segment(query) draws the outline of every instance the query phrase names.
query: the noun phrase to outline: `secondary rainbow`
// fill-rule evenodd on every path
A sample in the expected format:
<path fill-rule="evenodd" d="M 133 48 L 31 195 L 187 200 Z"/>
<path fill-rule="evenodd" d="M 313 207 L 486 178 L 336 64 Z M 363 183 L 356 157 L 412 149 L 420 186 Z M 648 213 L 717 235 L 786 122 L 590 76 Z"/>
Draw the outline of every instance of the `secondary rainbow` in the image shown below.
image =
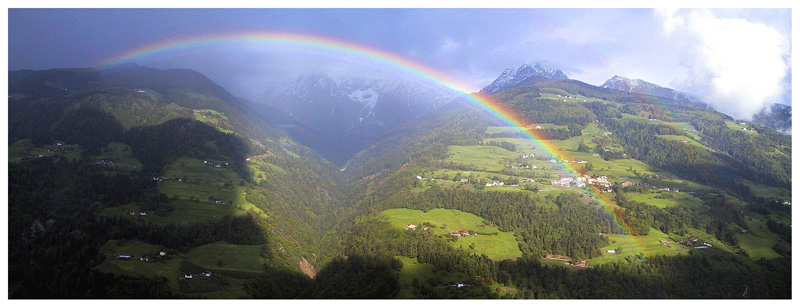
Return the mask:
<path fill-rule="evenodd" d="M 115 56 L 97 65 L 96 69 L 107 69 L 123 63 L 147 60 L 157 56 L 234 44 L 271 44 L 310 47 L 320 52 L 352 57 L 369 61 L 379 65 L 383 68 L 398 72 L 439 86 L 444 90 L 454 93 L 499 119 L 552 156 L 575 177 L 579 172 L 568 164 L 560 162 L 566 158 L 566 154 L 544 141 L 535 129 L 529 129 L 532 125 L 516 114 L 488 97 L 475 93 L 466 93 L 467 86 L 446 74 L 386 51 L 334 38 L 303 33 L 283 32 L 246 32 L 241 33 L 209 35 L 185 38 L 169 39 L 134 49 Z M 602 199 L 591 187 L 588 190 L 622 229 L 632 234 L 630 226 L 618 220 L 612 205 Z"/>

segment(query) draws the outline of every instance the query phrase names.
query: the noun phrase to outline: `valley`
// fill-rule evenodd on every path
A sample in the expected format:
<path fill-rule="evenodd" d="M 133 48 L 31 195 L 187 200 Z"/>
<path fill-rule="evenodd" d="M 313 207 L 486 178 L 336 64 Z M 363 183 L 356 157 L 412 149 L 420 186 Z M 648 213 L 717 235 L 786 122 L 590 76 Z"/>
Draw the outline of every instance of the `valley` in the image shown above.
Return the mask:
<path fill-rule="evenodd" d="M 525 134 L 463 102 L 442 103 L 362 138 L 363 146 L 324 155 L 298 139 L 298 127 L 280 124 L 197 73 L 185 70 L 163 70 L 134 66 L 99 72 L 89 69 L 11 72 L 9 131 L 11 297 L 192 298 L 730 298 L 747 286 L 749 298 L 781 298 L 789 296 L 791 252 L 791 143 L 789 137 L 759 125 L 738 122 L 725 115 L 692 103 L 592 86 L 536 64 L 505 72 L 506 78 L 485 91 L 497 102 L 529 121 Z M 69 91 L 41 91 L 65 82 L 42 82 L 49 79 L 71 80 Z M 298 109 L 291 109 L 294 120 L 303 121 Z M 321 123 L 316 129 L 328 129 L 337 123 Z M 725 291 L 707 289 L 712 281 Z M 357 100 L 369 100 L 363 88 Z"/>

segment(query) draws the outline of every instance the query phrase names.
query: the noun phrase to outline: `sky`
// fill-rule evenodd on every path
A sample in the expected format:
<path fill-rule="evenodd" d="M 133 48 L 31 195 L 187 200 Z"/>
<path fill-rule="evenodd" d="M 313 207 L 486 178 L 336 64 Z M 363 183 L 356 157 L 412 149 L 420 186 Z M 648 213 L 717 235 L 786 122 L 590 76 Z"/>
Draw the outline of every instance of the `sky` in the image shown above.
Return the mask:
<path fill-rule="evenodd" d="M 9 9 L 8 14 L 8 70 L 77 67 L 91 67 L 131 50 L 163 41 L 212 34 L 289 31 L 329 37 L 390 52 L 441 72 L 466 85 L 463 90 L 476 92 L 496 78 L 503 70 L 534 62 L 562 70 L 571 78 L 598 85 L 615 75 L 643 80 L 698 95 L 714 108 L 737 118 L 748 119 L 762 108 L 773 103 L 791 104 L 791 9 L 498 9 Z M 136 60 L 139 65 L 161 68 L 187 68 L 199 71 L 236 95 L 254 99 L 270 83 L 291 78 L 300 73 L 318 71 L 370 77 L 381 75 L 382 71 L 355 61 L 305 52 L 273 45 L 233 44 L 229 46 L 189 49 Z"/>

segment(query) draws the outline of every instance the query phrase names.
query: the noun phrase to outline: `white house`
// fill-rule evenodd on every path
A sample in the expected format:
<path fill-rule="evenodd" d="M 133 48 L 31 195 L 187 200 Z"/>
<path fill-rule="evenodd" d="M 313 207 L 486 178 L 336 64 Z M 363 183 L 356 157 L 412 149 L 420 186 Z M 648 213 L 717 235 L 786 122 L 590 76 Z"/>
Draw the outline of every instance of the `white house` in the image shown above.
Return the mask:
<path fill-rule="evenodd" d="M 186 273 L 184 276 L 185 279 L 192 279 L 193 277 L 193 275 L 189 273 Z"/>
<path fill-rule="evenodd" d="M 409 229 L 414 230 L 418 227 L 414 224 L 408 224 L 407 227 Z"/>

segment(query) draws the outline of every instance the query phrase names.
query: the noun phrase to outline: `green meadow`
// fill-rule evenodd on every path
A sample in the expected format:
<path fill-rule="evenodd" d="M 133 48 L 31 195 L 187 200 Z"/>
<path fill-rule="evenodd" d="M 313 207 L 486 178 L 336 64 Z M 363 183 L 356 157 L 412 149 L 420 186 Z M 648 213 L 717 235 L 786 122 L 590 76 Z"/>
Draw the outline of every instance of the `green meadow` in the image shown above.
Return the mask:
<path fill-rule="evenodd" d="M 261 246 L 228 244 L 224 242 L 211 243 L 193 248 L 184 254 L 176 251 L 138 241 L 122 241 L 110 240 L 99 249 L 105 260 L 94 268 L 101 272 L 146 277 L 161 277 L 166 278 L 171 288 L 178 293 L 197 295 L 207 298 L 230 298 L 235 297 L 246 298 L 247 294 L 242 287 L 252 278 L 263 272 L 263 259 L 261 255 Z M 122 260 L 114 257 L 121 253 L 128 253 L 133 255 L 134 259 Z M 139 261 L 139 257 L 149 254 L 150 262 Z M 185 273 L 192 273 L 195 277 L 191 279 L 183 279 Z M 211 271 L 212 277 L 201 276 L 200 272 Z M 166 251 L 167 255 L 163 257 L 159 256 L 159 251 Z"/>
<path fill-rule="evenodd" d="M 413 280 L 417 279 L 418 283 L 445 284 L 452 281 L 461 281 L 467 278 L 462 274 L 440 270 L 431 264 L 423 263 L 419 263 L 416 258 L 411 258 L 400 256 L 395 257 L 402 262 L 403 266 L 399 274 L 400 291 L 395 298 L 406 299 L 416 298 L 413 291 Z"/>
<path fill-rule="evenodd" d="M 218 129 L 220 131 L 226 133 L 235 133 L 228 128 L 232 128 L 229 120 L 226 116 L 219 112 L 215 110 L 211 109 L 202 109 L 198 110 L 193 110 L 193 119 L 200 121 Z M 198 94 L 197 95 L 205 96 L 206 95 Z M 195 94 L 194 92 L 189 94 Z"/>
<path fill-rule="evenodd" d="M 748 186 L 754 194 L 784 200 L 791 200 L 791 190 L 785 189 L 786 188 L 774 187 L 756 183 L 746 179 L 742 179 L 742 183 Z"/>
<path fill-rule="evenodd" d="M 176 200 L 170 203 L 172 210 L 165 213 L 144 210 L 143 204 L 135 203 L 117 207 L 109 207 L 102 210 L 99 215 L 104 216 L 119 216 L 142 222 L 149 222 L 158 225 L 189 223 L 205 222 L 215 220 L 225 216 L 243 214 L 244 211 L 230 204 L 218 204 L 208 201 Z M 148 216 L 141 216 L 137 213 L 141 211 L 148 211 Z M 129 215 L 129 211 L 134 211 L 136 215 Z"/>
<path fill-rule="evenodd" d="M 757 135 L 758 133 L 754 130 L 747 124 L 739 124 L 738 122 L 732 121 L 725 121 L 726 126 L 731 129 L 733 130 L 745 132 L 745 133 Z"/>
<path fill-rule="evenodd" d="M 127 171 L 137 171 L 142 168 L 142 164 L 134 156 L 129 145 L 118 142 L 111 142 L 105 148 L 101 149 L 101 153 L 93 158 L 96 160 L 103 160 L 112 161 L 116 163 L 115 165 L 105 165 L 107 168 L 116 170 Z"/>
<path fill-rule="evenodd" d="M 636 236 L 617 234 L 608 234 L 604 236 L 609 240 L 609 244 L 600 248 L 601 251 L 612 250 L 618 250 L 617 254 L 608 253 L 604 253 L 599 257 L 590 259 L 587 264 L 591 266 L 622 260 L 631 256 L 637 256 L 648 257 L 660 254 L 667 255 L 687 254 L 690 247 L 679 244 L 671 239 L 665 234 L 651 227 L 648 235 L 644 236 Z"/>
<path fill-rule="evenodd" d="M 145 209 L 152 207 L 147 204 L 133 203 L 124 206 L 104 208 L 99 215 L 106 216 L 123 216 L 131 219 L 155 223 L 159 225 L 202 222 L 214 220 L 230 215 L 244 214 L 244 208 L 256 208 L 251 204 L 247 203 L 244 198 L 244 187 L 240 186 L 241 178 L 229 167 L 224 167 L 217 168 L 198 159 L 183 157 L 167 165 L 164 175 L 167 179 L 159 182 L 159 192 L 164 194 L 173 199 L 168 206 L 168 210 L 158 210 L 154 212 Z M 224 204 L 217 204 L 212 200 L 218 198 L 224 199 Z M 148 211 L 148 216 L 141 216 L 137 213 L 143 210 Z M 130 216 L 129 211 L 135 211 L 136 215 Z M 223 165 L 225 161 L 212 161 Z M 178 177 L 184 181 L 177 181 Z"/>
<path fill-rule="evenodd" d="M 483 254 L 495 260 L 512 259 L 522 256 L 513 232 L 502 232 L 496 227 L 485 224 L 483 218 L 459 210 L 435 209 L 425 212 L 418 210 L 400 208 L 383 211 L 380 215 L 386 217 L 393 227 L 406 229 L 408 224 L 416 224 L 419 228 L 424 223 L 428 223 L 434 226 L 430 231 L 437 235 L 447 235 L 451 232 L 465 229 L 478 232 L 478 235 L 464 236 L 451 243 L 454 246 L 474 251 L 479 254 Z"/>
<path fill-rule="evenodd" d="M 500 163 L 500 160 L 505 159 L 512 159 L 520 156 L 518 154 L 496 146 L 449 146 L 448 152 L 451 156 L 444 160 L 446 162 L 453 162 L 466 164 L 476 166 L 488 171 L 504 169 L 504 165 Z"/>
<path fill-rule="evenodd" d="M 468 280 L 468 276 L 458 273 L 445 271 L 438 268 L 433 265 L 425 263 L 419 263 L 416 258 L 411 258 L 400 256 L 395 257 L 402 262 L 403 266 L 399 274 L 400 291 L 395 298 L 402 299 L 409 299 L 418 298 L 414 294 L 414 288 L 413 284 L 415 279 L 421 284 L 429 284 L 435 287 L 440 287 L 450 282 L 462 282 Z M 509 288 L 505 285 L 495 282 L 493 282 L 487 286 L 503 294 L 511 292 L 516 292 L 516 289 Z"/>
<path fill-rule="evenodd" d="M 209 161 L 223 166 L 218 168 L 211 164 L 204 164 L 203 160 L 185 157 L 180 157 L 167 166 L 163 176 L 170 179 L 159 182 L 159 191 L 165 194 L 169 197 L 176 197 L 180 199 L 194 199 L 202 201 L 207 201 L 211 198 L 223 198 L 229 201 L 233 196 L 233 187 L 239 184 L 241 180 L 231 167 L 223 164 L 231 161 Z M 170 180 L 173 178 L 179 178 L 184 181 Z"/>
<path fill-rule="evenodd" d="M 47 144 L 40 146 L 34 146 L 29 138 L 25 138 L 15 142 L 9 146 L 9 162 L 20 162 L 29 155 L 47 157 L 60 156 L 72 161 L 80 159 L 82 151 L 79 145 L 62 143 L 61 147 L 55 144 Z M 61 152 L 54 152 L 57 150 Z"/>
<path fill-rule="evenodd" d="M 699 147 L 707 150 L 712 152 L 716 152 L 716 151 L 702 144 L 701 144 L 691 137 L 679 135 L 658 135 L 659 138 L 662 138 L 667 140 L 679 142 L 686 141 L 686 145 L 687 144 Z"/>
<path fill-rule="evenodd" d="M 737 233 L 736 237 L 739 247 L 746 251 L 749 257 L 754 260 L 758 260 L 762 258 L 770 259 L 773 258 L 781 257 L 778 253 L 773 250 L 772 247 L 778 240 L 780 236 L 772 232 L 767 228 L 765 220 L 750 216 L 746 216 L 744 221 L 748 224 L 749 232 L 745 234 Z"/>
<path fill-rule="evenodd" d="M 656 197 L 665 193 L 648 192 L 650 193 L 627 193 L 626 196 L 632 200 L 649 204 L 660 208 L 664 208 L 672 206 L 685 205 L 692 207 L 699 207 L 703 206 L 702 200 L 689 194 L 681 192 L 677 193 L 673 192 L 667 192 L 666 195 L 673 195 L 676 197 L 665 199 L 658 198 Z"/>
<path fill-rule="evenodd" d="M 186 259 L 191 262 L 213 271 L 228 270 L 246 272 L 259 273 L 264 271 L 264 259 L 261 255 L 262 251 L 262 245 L 253 245 L 231 244 L 224 242 L 216 242 L 200 246 L 192 249 L 186 253 Z"/>

